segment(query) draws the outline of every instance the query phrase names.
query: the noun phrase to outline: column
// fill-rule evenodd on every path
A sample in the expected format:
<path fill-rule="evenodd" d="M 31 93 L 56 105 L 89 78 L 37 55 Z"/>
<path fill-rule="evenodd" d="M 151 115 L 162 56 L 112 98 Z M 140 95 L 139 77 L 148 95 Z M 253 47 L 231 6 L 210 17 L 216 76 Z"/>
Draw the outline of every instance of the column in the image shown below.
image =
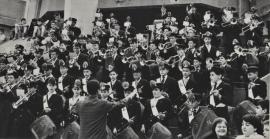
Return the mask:
<path fill-rule="evenodd" d="M 66 19 L 70 17 L 73 17 L 77 19 L 77 26 L 81 28 L 82 32 L 82 34 L 86 35 L 87 34 L 91 34 L 93 26 L 92 22 L 93 22 L 95 18 L 95 14 L 98 6 L 98 0 L 65 0 L 64 17 L 64 19 Z"/>
<path fill-rule="evenodd" d="M 249 0 L 239 0 L 238 6 L 239 8 L 238 7 L 239 11 L 239 16 L 241 17 L 242 14 L 250 9 L 249 4 Z"/>

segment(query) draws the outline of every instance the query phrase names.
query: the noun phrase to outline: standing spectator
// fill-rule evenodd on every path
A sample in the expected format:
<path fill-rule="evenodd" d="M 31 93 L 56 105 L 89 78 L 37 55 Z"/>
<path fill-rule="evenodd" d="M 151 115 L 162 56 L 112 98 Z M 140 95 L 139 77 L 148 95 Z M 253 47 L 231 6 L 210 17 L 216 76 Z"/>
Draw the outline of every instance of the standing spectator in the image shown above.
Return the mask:
<path fill-rule="evenodd" d="M 24 18 L 22 18 L 20 22 L 20 23 L 15 24 L 15 34 L 14 39 L 15 41 L 18 37 L 22 37 L 22 39 L 25 39 L 25 35 L 26 35 L 28 29 L 28 25 L 26 23 L 26 19 Z"/>

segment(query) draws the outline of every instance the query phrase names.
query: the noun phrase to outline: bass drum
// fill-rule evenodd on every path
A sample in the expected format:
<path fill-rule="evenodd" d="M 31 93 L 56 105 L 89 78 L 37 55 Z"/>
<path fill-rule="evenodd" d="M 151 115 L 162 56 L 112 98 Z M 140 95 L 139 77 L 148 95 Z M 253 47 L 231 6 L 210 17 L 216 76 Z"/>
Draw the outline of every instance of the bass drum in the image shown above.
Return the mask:
<path fill-rule="evenodd" d="M 36 139 L 44 139 L 48 137 L 49 136 L 51 136 L 56 133 L 56 127 L 52 120 L 46 115 L 44 115 L 37 119 L 32 123 L 30 127 L 31 127 L 31 131 L 34 135 Z"/>
<path fill-rule="evenodd" d="M 236 125 L 236 126 L 238 133 L 241 133 L 241 127 L 242 121 L 242 117 L 247 114 L 256 114 L 256 107 L 253 103 L 248 100 L 246 100 L 237 105 L 234 111 L 233 116 L 233 120 Z"/>
<path fill-rule="evenodd" d="M 161 123 L 158 122 L 154 124 L 153 125 L 149 131 L 148 130 L 149 139 L 172 139 L 173 137 L 173 136 L 170 130 L 161 124 Z"/>
<path fill-rule="evenodd" d="M 218 118 L 217 117 L 215 113 L 207 108 L 202 108 L 202 109 L 194 118 L 191 123 L 192 131 L 192 135 L 193 139 L 208 139 L 209 137 L 212 133 L 212 126 L 214 119 Z"/>
<path fill-rule="evenodd" d="M 60 139 L 78 139 L 79 135 L 80 127 L 80 125 L 75 121 L 71 123 L 64 129 L 62 136 L 62 138 Z"/>
<path fill-rule="evenodd" d="M 119 139 L 139 139 L 139 137 L 130 126 L 127 126 L 127 127 L 116 135 L 116 138 Z"/>

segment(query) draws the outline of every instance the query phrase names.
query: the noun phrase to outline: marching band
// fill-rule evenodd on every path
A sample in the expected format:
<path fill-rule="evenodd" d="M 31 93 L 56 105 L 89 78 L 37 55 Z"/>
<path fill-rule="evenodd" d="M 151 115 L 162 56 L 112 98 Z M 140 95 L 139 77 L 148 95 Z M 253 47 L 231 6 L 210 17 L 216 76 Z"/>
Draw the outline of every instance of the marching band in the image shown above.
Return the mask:
<path fill-rule="evenodd" d="M 197 11 L 195 5 L 191 4 L 186 7 L 187 15 L 183 22 L 178 21 L 166 7 L 162 6 L 160 19 L 155 20 L 152 25 L 147 25 L 147 31 L 138 34 L 130 16 L 126 17 L 126 21 L 121 25 L 113 13 L 106 20 L 102 13 L 98 10 L 94 24 L 93 34 L 86 36 L 81 35 L 81 30 L 76 25 L 78 19 L 70 18 L 63 22 L 59 19 L 59 15 L 55 14 L 55 19 L 44 23 L 38 18 L 32 37 L 31 51 L 26 51 L 23 45 L 16 45 L 15 52 L 0 55 L 0 138 L 17 137 L 34 137 L 38 139 L 53 138 L 78 138 L 82 139 L 91 138 L 134 138 L 169 139 L 173 138 L 214 139 L 224 136 L 231 137 L 238 135 L 237 139 L 252 137 L 266 138 L 270 131 L 264 133 L 257 131 L 253 133 L 246 133 L 250 125 L 257 129 L 262 122 L 269 122 L 269 101 L 267 97 L 266 82 L 260 78 L 269 73 L 270 40 L 263 41 L 262 29 L 265 24 L 253 9 L 242 18 L 239 18 L 234 7 L 224 7 L 221 14 L 221 21 L 209 9 L 202 17 Z M 258 107 L 260 107 L 264 118 L 257 119 Z M 237 91 L 236 83 L 242 83 L 242 92 Z M 240 33 L 244 34 L 246 41 L 240 41 Z M 223 31 L 223 37 L 217 36 Z M 221 131 L 222 126 L 227 130 Z M 235 98 L 240 94 L 242 98 Z"/>

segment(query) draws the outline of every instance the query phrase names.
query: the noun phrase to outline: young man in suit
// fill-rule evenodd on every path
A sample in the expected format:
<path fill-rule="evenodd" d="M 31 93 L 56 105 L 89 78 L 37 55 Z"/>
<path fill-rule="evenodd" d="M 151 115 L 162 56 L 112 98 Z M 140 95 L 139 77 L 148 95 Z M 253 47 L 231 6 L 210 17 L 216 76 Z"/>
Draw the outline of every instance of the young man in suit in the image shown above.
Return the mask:
<path fill-rule="evenodd" d="M 119 100 L 123 98 L 124 98 L 124 94 L 122 86 L 121 81 L 120 81 L 117 79 L 118 75 L 116 71 L 112 70 L 112 72 L 111 70 L 109 74 L 110 80 L 111 81 L 106 84 L 110 85 L 110 90 L 114 92 L 113 97 L 114 95 L 114 99 Z"/>
<path fill-rule="evenodd" d="M 207 57 L 212 57 L 210 58 L 216 59 L 217 57 L 216 52 L 217 54 L 217 49 L 216 47 L 212 45 L 212 34 L 210 32 L 206 32 L 203 36 L 204 45 L 202 46 L 201 47 L 201 57 L 203 60 L 204 61 L 205 61 Z"/>
<path fill-rule="evenodd" d="M 43 110 L 44 114 L 48 115 L 52 120 L 57 127 L 59 127 L 61 122 L 62 122 L 63 114 L 63 100 L 61 96 L 56 92 L 57 85 L 56 80 L 52 77 L 48 79 L 47 86 L 48 92 L 47 94 L 43 96 Z"/>
<path fill-rule="evenodd" d="M 136 69 L 138 70 L 133 71 L 133 75 L 134 81 L 132 82 L 132 86 L 135 88 L 139 95 L 140 99 L 142 99 L 143 103 L 144 102 L 147 100 L 152 98 L 153 97 L 151 92 L 150 83 L 146 80 L 141 77 L 141 73 L 142 74 L 140 69 Z"/>
<path fill-rule="evenodd" d="M 153 87 L 152 92 L 154 97 L 148 101 L 147 100 L 143 117 L 143 124 L 141 130 L 144 134 L 145 133 L 150 130 L 153 125 L 158 122 L 162 124 L 164 126 L 168 126 L 169 122 L 173 115 L 173 109 L 171 101 L 170 102 L 169 98 L 163 96 L 162 93 L 162 84 L 159 83 L 154 86 Z"/>
<path fill-rule="evenodd" d="M 249 68 L 248 66 L 248 71 L 247 76 L 249 80 L 248 87 L 247 98 L 253 102 L 258 102 L 256 101 L 261 100 L 265 99 L 266 95 L 266 83 L 259 78 L 258 75 L 258 67 L 254 66 L 250 66 Z"/>
<path fill-rule="evenodd" d="M 75 80 L 73 76 L 68 75 L 67 70 L 68 72 L 68 65 L 62 60 L 61 59 L 59 63 L 61 76 L 58 79 L 58 89 L 62 92 L 66 99 L 68 99 L 72 97 L 73 95 L 72 91 L 71 90 L 71 89 L 73 85 Z"/>
<path fill-rule="evenodd" d="M 178 86 L 178 85 L 177 81 L 173 78 L 167 75 L 169 71 L 169 66 L 166 64 L 161 64 L 159 68 L 160 78 L 158 78 L 156 79 L 156 83 L 161 83 L 162 85 L 162 90 L 168 94 L 169 95 L 169 99 L 172 101 L 173 105 L 174 105 L 178 104 L 179 98 L 180 96 L 181 98 L 180 90 Z"/>
<path fill-rule="evenodd" d="M 210 72 L 210 82 L 211 88 L 208 95 L 209 96 L 208 103 L 214 110 L 218 117 L 219 116 L 225 118 L 228 120 L 229 120 L 228 109 L 228 105 L 229 107 L 232 103 L 232 99 L 230 98 L 233 98 L 232 90 L 231 86 L 223 81 L 223 75 L 224 71 L 221 68 L 217 67 L 213 67 Z"/>
<path fill-rule="evenodd" d="M 186 66 L 182 68 L 182 70 L 183 78 L 178 81 L 179 88 L 182 94 L 185 95 L 187 94 L 185 93 L 192 92 L 196 92 L 196 94 L 198 90 L 197 89 L 197 84 L 192 76 L 191 72 L 191 68 L 190 66 Z"/>
<path fill-rule="evenodd" d="M 88 55 L 81 53 L 81 44 L 78 43 L 74 45 L 73 50 L 75 52 L 76 56 L 76 58 L 75 58 L 77 63 L 78 63 L 80 67 L 79 66 L 79 70 L 82 66 L 83 68 L 83 65 L 86 61 L 88 65 L 90 65 L 89 60 L 90 60 L 88 56 Z"/>
<path fill-rule="evenodd" d="M 84 77 L 83 75 L 82 81 L 83 91 L 87 92 L 87 82 L 93 79 L 94 79 L 93 74 L 93 70 L 90 66 L 86 66 L 88 67 L 83 68 L 83 73 Z"/>
<path fill-rule="evenodd" d="M 50 65 L 53 65 L 52 73 L 55 78 L 56 78 L 60 77 L 61 73 L 60 72 L 59 61 L 58 56 L 59 50 L 58 49 L 54 49 L 50 51 L 50 54 L 51 58 L 49 62 L 52 64 Z"/>

